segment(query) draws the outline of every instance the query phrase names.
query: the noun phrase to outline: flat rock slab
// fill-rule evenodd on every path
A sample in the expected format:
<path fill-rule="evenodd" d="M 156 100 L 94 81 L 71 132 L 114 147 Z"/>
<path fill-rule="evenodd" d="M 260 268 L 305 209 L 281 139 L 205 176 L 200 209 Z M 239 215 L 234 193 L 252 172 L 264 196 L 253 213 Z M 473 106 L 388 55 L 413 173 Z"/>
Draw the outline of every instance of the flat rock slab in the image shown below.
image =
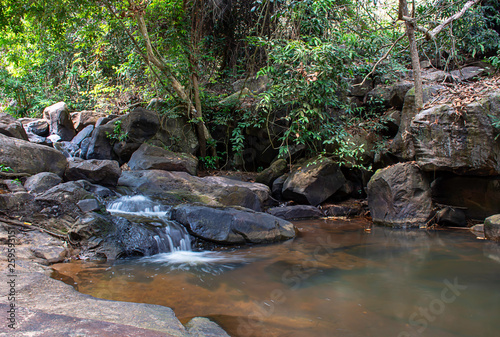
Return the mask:
<path fill-rule="evenodd" d="M 305 205 L 297 205 L 295 206 L 274 207 L 267 210 L 268 213 L 279 218 L 287 220 L 298 219 L 304 219 L 319 218 L 324 216 L 323 214 L 317 207 Z"/>

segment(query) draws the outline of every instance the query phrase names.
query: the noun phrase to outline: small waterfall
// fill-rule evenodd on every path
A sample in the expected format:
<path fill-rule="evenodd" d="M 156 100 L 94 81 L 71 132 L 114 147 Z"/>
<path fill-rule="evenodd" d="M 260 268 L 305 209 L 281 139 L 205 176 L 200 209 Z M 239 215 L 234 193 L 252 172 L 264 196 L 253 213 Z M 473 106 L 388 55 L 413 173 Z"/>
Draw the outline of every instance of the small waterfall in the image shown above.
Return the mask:
<path fill-rule="evenodd" d="M 136 196 L 127 196 L 121 197 L 107 205 L 107 209 L 112 215 L 121 217 L 133 222 L 142 224 L 148 227 L 152 238 L 156 245 L 156 249 L 152 250 L 160 253 L 182 251 L 191 251 L 191 238 L 184 226 L 170 219 L 171 206 L 163 205 L 145 196 L 138 195 Z"/>

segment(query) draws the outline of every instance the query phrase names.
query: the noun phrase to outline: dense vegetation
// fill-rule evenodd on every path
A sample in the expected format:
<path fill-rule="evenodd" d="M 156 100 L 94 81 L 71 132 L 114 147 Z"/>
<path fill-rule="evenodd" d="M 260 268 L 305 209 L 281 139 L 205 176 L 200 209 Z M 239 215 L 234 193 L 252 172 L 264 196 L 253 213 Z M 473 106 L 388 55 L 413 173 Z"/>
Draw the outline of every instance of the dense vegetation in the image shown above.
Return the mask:
<path fill-rule="evenodd" d="M 39 116 L 44 107 L 59 101 L 66 101 L 73 110 L 95 109 L 111 113 L 123 113 L 156 97 L 165 100 L 161 114 L 185 115 L 196 129 L 200 143 L 200 156 L 207 167 L 225 166 L 234 153 L 243 155 L 248 136 L 257 130 L 261 138 L 269 140 L 269 146 L 286 156 L 291 145 L 305 144 L 310 151 L 334 156 L 342 162 L 358 164 L 363 148 L 350 142 L 350 135 L 357 129 L 383 128 L 379 118 L 381 106 L 375 101 L 359 106 L 350 104 L 345 96 L 352 79 L 363 79 L 367 74 L 376 83 L 390 82 L 409 69 L 410 57 L 403 21 L 398 20 L 398 3 L 389 4 L 360 0 L 147 0 L 142 2 L 117 0 L 0 0 L 0 100 L 2 109 L 16 116 Z M 421 58 L 429 58 L 437 68 L 450 69 L 472 58 L 487 61 L 500 68 L 500 0 L 483 0 L 445 28 L 436 40 L 428 41 L 422 31 L 417 31 L 417 45 Z M 461 9 L 466 0 L 417 1 L 413 14 L 420 26 L 431 29 Z M 255 76 L 268 78 L 270 85 L 260 93 L 243 93 L 235 100 L 222 100 L 235 91 L 230 84 L 239 79 L 249 79 Z M 388 54 L 374 69 L 374 64 Z"/>

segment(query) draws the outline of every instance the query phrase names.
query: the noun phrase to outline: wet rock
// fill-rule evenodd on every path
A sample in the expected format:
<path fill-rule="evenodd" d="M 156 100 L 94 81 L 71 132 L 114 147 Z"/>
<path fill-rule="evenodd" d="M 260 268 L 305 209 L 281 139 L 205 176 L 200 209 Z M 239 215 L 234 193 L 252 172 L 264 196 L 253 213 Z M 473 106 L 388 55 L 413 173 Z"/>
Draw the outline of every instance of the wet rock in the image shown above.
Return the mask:
<path fill-rule="evenodd" d="M 262 209 L 262 203 L 266 201 L 269 197 L 269 188 L 262 184 L 255 184 L 244 182 L 222 177 L 209 177 L 201 178 L 193 176 L 185 172 L 174 172 L 158 170 L 143 170 L 139 171 L 124 171 L 121 176 L 118 183 L 119 188 L 128 190 L 166 200 L 171 203 L 177 204 L 183 201 L 193 202 L 197 202 L 209 205 L 240 206 L 257 210 Z"/>
<path fill-rule="evenodd" d="M 6 113 L 0 113 L 0 133 L 6 136 L 24 140 L 28 140 L 28 137 L 24 129 L 22 124 L 17 119 L 10 115 Z"/>
<path fill-rule="evenodd" d="M 416 160 L 419 166 L 426 171 L 433 171 L 440 170 L 451 171 L 461 174 L 496 175 L 500 174 L 500 140 L 496 139 L 496 132 L 492 126 L 491 116 L 500 116 L 500 94 L 495 94 L 486 98 L 481 102 L 468 105 L 462 115 L 457 115 L 454 108 L 448 105 L 439 105 L 423 111 L 416 115 L 410 125 L 409 130 Z"/>
<path fill-rule="evenodd" d="M 283 159 L 278 159 L 271 164 L 268 168 L 259 173 L 256 177 L 255 181 L 266 185 L 271 187 L 274 180 L 281 176 L 286 172 L 287 168 L 287 162 Z"/>
<path fill-rule="evenodd" d="M 489 217 L 484 220 L 484 232 L 485 236 L 487 239 L 499 242 L 500 240 L 500 214 L 496 214 Z"/>
<path fill-rule="evenodd" d="M 33 134 L 38 136 L 45 137 L 49 136 L 50 132 L 49 124 L 46 120 L 40 119 L 26 118 L 22 118 L 18 120 L 23 124 L 23 126 L 27 134 Z"/>
<path fill-rule="evenodd" d="M 400 163 L 377 171 L 370 180 L 367 187 L 368 203 L 372 218 L 375 223 L 397 227 L 410 227 L 423 225 L 429 220 L 432 210 L 432 204 L 430 186 L 428 180 L 414 163 Z"/>
<path fill-rule="evenodd" d="M 93 125 L 89 125 L 80 131 L 78 133 L 72 140 L 71 143 L 76 145 L 79 146 L 81 145 L 84 140 L 90 138 L 94 129 L 94 127 Z"/>
<path fill-rule="evenodd" d="M 293 224 L 284 220 L 280 219 L 269 214 L 256 212 L 248 209 L 222 208 L 203 206 L 182 205 L 175 207 L 172 211 L 172 218 L 185 226 L 192 235 L 206 240 L 224 244 L 235 244 L 271 242 L 289 239 L 295 237 L 295 228 Z"/>
<path fill-rule="evenodd" d="M 454 226 L 463 227 L 467 226 L 466 216 L 464 211 L 459 209 L 447 206 L 437 212 L 436 216 L 436 220 L 438 224 L 449 226 Z"/>
<path fill-rule="evenodd" d="M 275 179 L 272 185 L 272 197 L 278 200 L 282 200 L 283 198 L 282 192 L 284 183 L 288 177 L 288 174 L 285 174 Z"/>
<path fill-rule="evenodd" d="M 322 212 L 318 208 L 314 206 L 304 205 L 293 205 L 295 206 L 274 207 L 267 210 L 268 213 L 272 215 L 285 220 L 302 219 L 306 219 L 319 218 L 324 216 Z"/>
<path fill-rule="evenodd" d="M 13 169 L 17 173 L 21 173 L 36 174 L 42 172 L 52 172 L 62 176 L 66 167 L 67 161 L 63 154 L 53 148 L 10 137 L 0 134 L 0 163 Z"/>
<path fill-rule="evenodd" d="M 362 214 L 364 209 L 363 204 L 357 201 L 350 200 L 337 204 L 331 204 L 323 205 L 322 208 L 327 216 L 356 216 Z"/>
<path fill-rule="evenodd" d="M 59 151 L 67 158 L 72 158 L 79 155 L 80 151 L 80 148 L 75 144 L 71 142 L 67 141 L 60 141 L 53 143 L 53 148 Z"/>
<path fill-rule="evenodd" d="M 432 191 L 432 197 L 437 203 L 459 207 L 463 209 L 467 217 L 473 219 L 482 220 L 492 215 L 500 213 L 500 180 L 498 177 L 494 178 L 463 176 L 455 176 L 452 175 L 440 177 L 431 183 Z"/>
<path fill-rule="evenodd" d="M 78 158 L 72 158 L 68 160 L 68 166 L 65 173 L 65 178 L 68 180 L 86 180 L 92 183 L 107 186 L 116 186 L 121 173 L 120 165 L 117 161 L 109 160 L 99 160 L 95 159 L 89 160 L 85 160 Z"/>
<path fill-rule="evenodd" d="M 42 172 L 27 178 L 24 184 L 25 189 L 30 192 L 36 194 L 43 192 L 61 183 L 63 179 L 55 173 L 47 172 Z"/>
<path fill-rule="evenodd" d="M 114 156 L 112 151 L 113 147 L 110 139 L 108 135 L 112 134 L 115 126 L 111 124 L 104 124 L 106 125 L 97 126 L 94 130 L 90 139 L 86 153 L 85 159 L 94 159 L 111 160 Z"/>
<path fill-rule="evenodd" d="M 59 102 L 44 109 L 43 113 L 44 119 L 48 120 L 50 124 L 50 134 L 59 136 L 61 141 L 71 141 L 74 136 L 76 135 L 76 131 L 71 120 L 71 119 L 67 105 L 63 102 Z"/>
<path fill-rule="evenodd" d="M 344 176 L 340 170 L 338 164 L 327 158 L 313 158 L 294 170 L 292 172 L 286 180 L 283 186 L 283 198 L 293 200 L 299 203 L 311 204 L 315 206 L 321 203 L 330 197 L 342 187 L 346 181 Z"/>
<path fill-rule="evenodd" d="M 142 144 L 137 151 L 135 151 L 128 162 L 128 166 L 133 170 L 148 170 L 153 169 L 169 171 L 176 171 L 187 172 L 195 176 L 197 172 L 198 159 L 192 155 L 183 153 L 177 153 L 166 150 L 165 149 L 147 144 Z"/>
<path fill-rule="evenodd" d="M 87 212 L 94 211 L 99 211 L 101 207 L 99 203 L 96 199 L 83 199 L 85 200 L 80 200 L 77 204 L 81 211 L 85 213 Z"/>

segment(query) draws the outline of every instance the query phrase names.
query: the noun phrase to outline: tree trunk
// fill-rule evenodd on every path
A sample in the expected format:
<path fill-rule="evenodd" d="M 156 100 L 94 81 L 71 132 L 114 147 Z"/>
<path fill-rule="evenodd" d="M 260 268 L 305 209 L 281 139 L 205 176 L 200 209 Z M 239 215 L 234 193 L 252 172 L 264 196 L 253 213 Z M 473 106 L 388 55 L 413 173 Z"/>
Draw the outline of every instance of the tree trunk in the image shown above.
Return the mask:
<path fill-rule="evenodd" d="M 414 79 L 415 95 L 415 112 L 420 111 L 423 107 L 423 88 L 421 71 L 419 57 L 415 35 L 415 17 L 409 19 L 409 14 L 407 2 L 406 0 L 399 0 L 399 19 L 404 20 L 406 28 L 406 34 L 408 38 L 410 47 L 410 53 L 412 65 Z"/>

